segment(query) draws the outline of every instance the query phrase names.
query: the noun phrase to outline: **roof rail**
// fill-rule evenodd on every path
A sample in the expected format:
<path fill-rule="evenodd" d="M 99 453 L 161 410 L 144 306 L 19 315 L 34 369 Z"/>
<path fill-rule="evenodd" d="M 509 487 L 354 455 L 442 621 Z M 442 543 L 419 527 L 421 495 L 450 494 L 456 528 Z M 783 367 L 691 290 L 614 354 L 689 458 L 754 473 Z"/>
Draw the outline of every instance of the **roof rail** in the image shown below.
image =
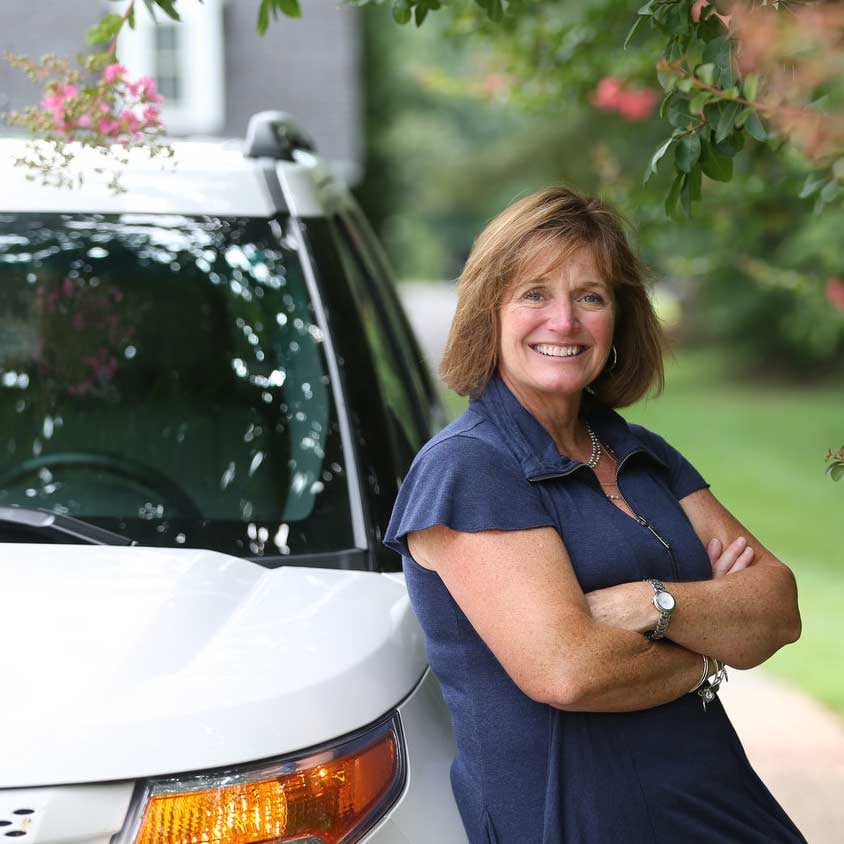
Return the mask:
<path fill-rule="evenodd" d="M 315 152 L 315 145 L 311 138 L 300 129 L 290 115 L 281 111 L 264 111 L 255 114 L 249 119 L 244 147 L 244 156 L 250 158 L 267 157 L 276 159 L 293 160 L 293 151 L 304 150 Z"/>

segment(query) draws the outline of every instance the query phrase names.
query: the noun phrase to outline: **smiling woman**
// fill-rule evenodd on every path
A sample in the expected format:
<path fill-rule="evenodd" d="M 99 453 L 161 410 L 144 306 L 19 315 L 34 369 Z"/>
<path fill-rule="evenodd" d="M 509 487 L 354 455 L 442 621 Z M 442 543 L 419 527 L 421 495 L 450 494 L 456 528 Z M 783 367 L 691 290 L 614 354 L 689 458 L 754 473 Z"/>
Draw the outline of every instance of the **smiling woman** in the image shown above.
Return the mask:
<path fill-rule="evenodd" d="M 602 202 L 565 188 L 550 188 L 506 208 L 479 236 L 460 280 L 458 307 L 440 373 L 447 385 L 472 399 L 466 412 L 421 448 L 401 488 L 385 541 L 401 554 L 411 601 L 424 629 L 429 659 L 451 711 L 457 745 L 451 780 L 471 844 L 605 844 L 611 842 L 702 841 L 755 844 L 805 841 L 753 771 L 716 695 L 727 665 L 751 668 L 800 635 L 794 576 L 717 501 L 695 467 L 658 435 L 626 421 L 613 409 L 629 405 L 662 382 L 662 334 L 645 288 L 643 268 L 628 245 L 620 217 Z"/>

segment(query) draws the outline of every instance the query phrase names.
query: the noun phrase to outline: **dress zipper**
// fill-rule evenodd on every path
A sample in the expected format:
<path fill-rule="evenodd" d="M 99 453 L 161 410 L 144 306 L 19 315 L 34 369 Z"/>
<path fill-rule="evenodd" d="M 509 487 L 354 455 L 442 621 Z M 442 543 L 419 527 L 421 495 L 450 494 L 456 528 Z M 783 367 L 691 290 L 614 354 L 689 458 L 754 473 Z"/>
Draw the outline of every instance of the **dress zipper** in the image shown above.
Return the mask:
<path fill-rule="evenodd" d="M 622 499 L 633 515 L 634 520 L 650 531 L 653 536 L 662 544 L 670 556 L 675 577 L 679 579 L 679 570 L 671 546 L 659 533 L 649 521 L 637 513 L 630 503 L 624 496 L 618 483 L 620 470 L 629 457 L 636 451 L 627 454 L 622 460 L 617 462 L 616 469 L 616 484 Z M 548 480 L 562 478 L 572 474 L 586 464 L 581 463 L 564 472 L 556 472 L 530 477 L 529 482 L 533 483 Z"/>
<path fill-rule="evenodd" d="M 663 538 L 652 524 L 645 518 L 637 513 L 623 494 L 619 482 L 619 477 L 621 469 L 624 464 L 631 455 L 637 452 L 629 452 L 621 461 L 617 461 L 615 474 L 616 486 L 623 502 L 627 505 L 637 522 L 641 525 L 649 530 L 652 534 L 664 547 L 668 552 L 670 556 L 675 577 L 679 579 L 679 569 L 672 549 L 669 543 Z"/>

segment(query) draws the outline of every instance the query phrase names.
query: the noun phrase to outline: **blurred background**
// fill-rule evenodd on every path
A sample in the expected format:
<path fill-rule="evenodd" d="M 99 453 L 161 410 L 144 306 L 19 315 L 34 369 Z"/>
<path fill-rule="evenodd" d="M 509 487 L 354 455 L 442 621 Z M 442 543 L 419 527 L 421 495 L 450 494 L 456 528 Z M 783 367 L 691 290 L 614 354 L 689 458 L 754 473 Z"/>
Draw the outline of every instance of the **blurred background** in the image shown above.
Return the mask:
<path fill-rule="evenodd" d="M 672 177 L 667 166 L 643 187 L 644 167 L 665 135 L 653 65 L 661 48 L 644 30 L 631 50 L 620 49 L 639 4 L 612 0 L 526 2 L 519 18 L 492 25 L 475 3 L 466 3 L 429 16 L 422 27 L 396 25 L 388 5 L 338 6 L 331 0 L 308 0 L 301 19 L 279 18 L 262 38 L 255 31 L 257 4 L 243 0 L 181 0 L 182 23 L 152 22 L 139 15 L 136 31 L 121 37 L 120 57 L 134 75 L 149 74 L 165 97 L 163 119 L 172 135 L 241 136 L 250 113 L 276 107 L 292 113 L 354 190 L 385 245 L 413 318 L 432 324 L 418 293 L 449 308 L 455 280 L 479 230 L 509 202 L 550 183 L 563 182 L 616 204 L 631 222 L 631 236 L 654 274 L 654 296 L 673 343 L 665 394 L 624 411 L 627 417 L 659 431 L 694 462 L 722 501 L 798 574 L 805 631 L 800 642 L 780 652 L 765 666 L 839 714 L 844 713 L 844 677 L 839 649 L 844 632 L 844 542 L 841 529 L 844 487 L 825 476 L 825 453 L 844 443 L 844 210 L 840 199 L 814 214 L 812 201 L 798 198 L 808 170 L 800 156 L 752 140 L 737 159 L 734 179 L 726 184 L 707 183 L 691 219 L 667 220 L 662 203 Z M 34 0 L 26 4 L 2 4 L 0 30 L 3 49 L 37 56 L 47 52 L 71 55 L 85 47 L 85 31 L 107 6 L 98 0 Z M 0 110 L 8 111 L 38 100 L 39 92 L 17 70 L 0 64 Z M 445 393 L 451 414 L 459 412 L 463 400 Z"/>

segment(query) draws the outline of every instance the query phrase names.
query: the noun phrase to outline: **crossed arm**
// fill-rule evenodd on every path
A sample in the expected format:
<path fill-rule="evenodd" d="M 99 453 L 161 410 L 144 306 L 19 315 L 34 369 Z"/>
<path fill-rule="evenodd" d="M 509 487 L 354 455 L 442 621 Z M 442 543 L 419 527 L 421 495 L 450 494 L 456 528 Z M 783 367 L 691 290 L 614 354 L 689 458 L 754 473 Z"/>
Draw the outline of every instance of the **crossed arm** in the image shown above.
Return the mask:
<path fill-rule="evenodd" d="M 713 580 L 683 583 L 664 583 L 677 600 L 667 636 L 670 640 L 696 652 L 716 657 L 731 666 L 744 670 L 762 663 L 781 647 L 799 638 L 801 628 L 795 580 L 791 571 L 750 534 L 708 490 L 700 490 L 682 499 L 681 504 L 699 538 L 707 544 L 714 575 Z M 649 584 L 636 582 L 595 591 L 586 596 L 594 617 L 600 621 L 643 633 L 655 627 L 658 614 L 651 601 L 653 592 Z"/>
<path fill-rule="evenodd" d="M 518 531 L 457 532 L 441 525 L 408 535 L 411 554 L 420 565 L 436 571 L 464 613 L 515 683 L 530 697 L 562 709 L 586 711 L 629 711 L 661 705 L 684 695 L 700 678 L 703 652 L 743 668 L 757 663 L 800 634 L 794 580 L 789 570 L 753 539 L 754 563 L 732 540 L 748 532 L 704 489 L 681 501 L 699 537 L 718 538 L 725 550 L 709 545 L 716 580 L 667 586 L 676 594 L 678 607 L 669 629 L 673 641 L 651 642 L 640 633 L 655 626 L 656 612 L 650 601 L 651 587 L 644 583 L 624 584 L 584 595 L 573 572 L 569 556 L 557 531 L 549 527 Z M 720 590 L 712 587 L 721 581 L 728 585 Z"/>

